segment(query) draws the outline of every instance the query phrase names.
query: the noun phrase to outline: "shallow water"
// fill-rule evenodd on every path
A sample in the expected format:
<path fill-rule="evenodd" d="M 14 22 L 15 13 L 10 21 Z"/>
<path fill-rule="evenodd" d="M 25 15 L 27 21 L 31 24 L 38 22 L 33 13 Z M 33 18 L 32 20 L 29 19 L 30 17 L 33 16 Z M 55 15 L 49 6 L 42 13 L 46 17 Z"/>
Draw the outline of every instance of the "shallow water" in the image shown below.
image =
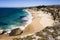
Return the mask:
<path fill-rule="evenodd" d="M 0 29 L 6 30 L 6 29 L 10 29 L 14 27 L 17 27 L 17 26 L 22 26 L 22 25 L 25 25 L 27 21 L 27 20 L 23 20 L 24 17 L 26 17 L 28 14 L 26 11 L 24 11 L 24 9 L 20 9 L 20 8 L 0 8 Z M 12 25 L 13 25 L 13 26 Z M 12 27 L 11 26 L 12 26 Z"/>

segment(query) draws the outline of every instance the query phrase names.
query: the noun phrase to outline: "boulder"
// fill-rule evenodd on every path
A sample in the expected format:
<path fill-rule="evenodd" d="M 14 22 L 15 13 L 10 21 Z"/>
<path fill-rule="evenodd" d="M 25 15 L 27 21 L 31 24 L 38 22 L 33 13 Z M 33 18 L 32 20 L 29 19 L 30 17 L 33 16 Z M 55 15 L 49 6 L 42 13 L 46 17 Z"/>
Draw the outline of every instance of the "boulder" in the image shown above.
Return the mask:
<path fill-rule="evenodd" d="M 18 28 L 11 30 L 12 31 L 8 34 L 11 36 L 14 36 L 19 35 L 23 32 L 20 28 Z"/>

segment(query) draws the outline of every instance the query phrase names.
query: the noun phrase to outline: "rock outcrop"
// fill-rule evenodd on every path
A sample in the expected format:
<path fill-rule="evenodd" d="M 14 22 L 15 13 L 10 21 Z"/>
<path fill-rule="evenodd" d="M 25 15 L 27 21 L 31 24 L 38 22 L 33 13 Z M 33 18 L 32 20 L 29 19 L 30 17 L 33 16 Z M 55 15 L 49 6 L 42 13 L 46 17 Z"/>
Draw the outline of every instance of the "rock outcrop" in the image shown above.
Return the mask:
<path fill-rule="evenodd" d="M 18 28 L 11 30 L 12 31 L 8 34 L 11 36 L 14 36 L 19 35 L 23 32 L 20 28 Z"/>

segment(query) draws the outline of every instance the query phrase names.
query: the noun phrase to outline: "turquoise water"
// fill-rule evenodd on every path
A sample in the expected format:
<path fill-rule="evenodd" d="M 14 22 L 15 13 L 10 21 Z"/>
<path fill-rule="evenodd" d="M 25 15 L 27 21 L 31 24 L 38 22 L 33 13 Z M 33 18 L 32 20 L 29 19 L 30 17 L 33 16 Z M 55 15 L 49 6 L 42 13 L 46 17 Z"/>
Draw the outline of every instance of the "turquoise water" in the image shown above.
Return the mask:
<path fill-rule="evenodd" d="M 11 25 L 21 26 L 22 25 L 26 24 L 26 20 L 23 20 L 21 19 L 25 17 L 29 14 L 25 11 L 23 10 L 25 9 L 15 8 L 0 8 L 0 29 L 4 29 L 3 30 L 7 29 L 11 29 Z"/>

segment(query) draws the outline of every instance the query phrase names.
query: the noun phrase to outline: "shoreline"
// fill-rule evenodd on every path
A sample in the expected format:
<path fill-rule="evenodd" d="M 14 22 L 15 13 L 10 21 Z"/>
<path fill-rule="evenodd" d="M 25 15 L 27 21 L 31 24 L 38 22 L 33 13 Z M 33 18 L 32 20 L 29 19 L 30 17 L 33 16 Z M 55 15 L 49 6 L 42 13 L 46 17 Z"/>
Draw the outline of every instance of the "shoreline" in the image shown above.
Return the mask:
<path fill-rule="evenodd" d="M 21 28 L 19 29 L 24 30 L 26 26 L 27 27 L 32 21 L 33 17 L 32 15 L 28 10 L 24 9 L 22 10 L 25 11 L 29 14 L 25 17 L 29 19 L 28 20 L 24 26 L 17 26 L 17 28 L 15 25 L 11 25 L 10 24 L 11 28 L 12 29 L 6 29 L 5 31 L 7 32 L 4 34 L 7 34 L 11 32 L 11 30 L 18 28 Z M 2 28 L 0 32 L 0 34 L 3 30 L 4 31 Z M 16 27 L 13 27 L 11 26 L 15 26 Z"/>
<path fill-rule="evenodd" d="M 8 33 L 5 33 L 6 34 L 0 35 L 1 38 L 0 38 L 0 40 L 12 40 L 13 38 L 20 38 L 24 35 L 21 34 L 21 35 L 17 35 L 17 36 L 9 36 L 9 34 L 8 33 L 11 33 L 9 32 L 10 30 L 8 30 Z M 32 18 L 34 17 L 32 16 L 31 12 L 28 11 L 28 10 L 24 10 L 27 11 L 28 13 L 31 14 L 32 18 L 28 21 L 29 24 L 26 25 L 25 28 L 28 27 L 29 24 L 31 24 L 31 23 L 33 19 Z M 32 19 L 32 20 L 31 20 Z M 31 22 L 30 21 L 31 21 Z M 30 22 L 30 23 L 29 22 Z"/>
<path fill-rule="evenodd" d="M 24 30 L 26 26 L 27 27 L 32 21 L 33 17 L 31 13 L 32 12 L 27 11 L 29 10 L 24 9 L 24 11 L 25 11 L 29 14 L 26 16 L 28 19 L 28 21 L 27 21 L 25 26 L 24 27 L 20 27 L 21 30 Z"/>

